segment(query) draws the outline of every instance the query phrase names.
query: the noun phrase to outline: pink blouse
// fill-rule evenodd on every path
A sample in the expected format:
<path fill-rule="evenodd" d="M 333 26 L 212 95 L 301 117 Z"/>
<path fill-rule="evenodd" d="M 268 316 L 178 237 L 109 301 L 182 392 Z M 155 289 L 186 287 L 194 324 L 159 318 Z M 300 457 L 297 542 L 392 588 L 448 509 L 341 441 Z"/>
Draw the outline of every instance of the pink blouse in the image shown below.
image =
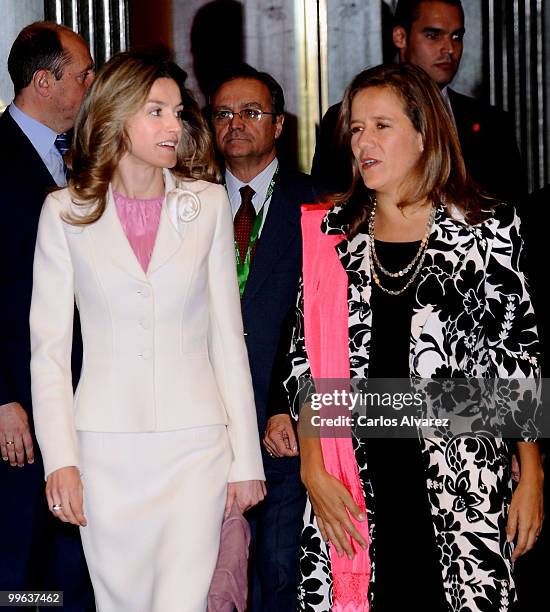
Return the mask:
<path fill-rule="evenodd" d="M 118 215 L 127 238 L 142 268 L 146 273 L 151 258 L 157 234 L 162 206 L 164 201 L 164 196 L 148 199 L 138 199 L 128 198 L 119 193 L 113 192 Z"/>

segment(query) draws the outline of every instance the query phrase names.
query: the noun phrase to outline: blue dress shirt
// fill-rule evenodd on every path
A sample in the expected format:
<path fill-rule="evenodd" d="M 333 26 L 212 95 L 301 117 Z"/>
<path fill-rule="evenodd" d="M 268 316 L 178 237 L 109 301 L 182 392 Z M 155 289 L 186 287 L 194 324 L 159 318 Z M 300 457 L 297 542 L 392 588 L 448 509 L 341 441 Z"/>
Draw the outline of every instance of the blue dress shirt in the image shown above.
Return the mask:
<path fill-rule="evenodd" d="M 22 111 L 12 102 L 8 108 L 8 111 L 13 119 L 18 125 L 36 150 L 50 173 L 59 187 L 64 187 L 66 184 L 65 165 L 62 157 L 55 145 L 55 141 L 58 134 L 50 128 L 31 117 Z"/>

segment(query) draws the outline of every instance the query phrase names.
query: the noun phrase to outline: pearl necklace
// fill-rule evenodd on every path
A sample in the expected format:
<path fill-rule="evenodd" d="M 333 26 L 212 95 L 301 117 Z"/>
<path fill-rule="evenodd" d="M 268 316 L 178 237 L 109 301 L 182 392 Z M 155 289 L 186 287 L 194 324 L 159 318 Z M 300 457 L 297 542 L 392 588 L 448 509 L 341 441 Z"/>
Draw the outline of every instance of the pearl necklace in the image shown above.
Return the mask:
<path fill-rule="evenodd" d="M 375 245 L 374 230 L 377 200 L 374 200 L 373 207 L 369 219 L 368 230 L 371 256 L 369 262 L 370 271 L 373 279 L 379 288 L 385 293 L 396 296 L 404 293 L 415 280 L 423 266 L 427 250 L 427 245 L 433 224 L 435 219 L 436 207 L 432 205 L 432 207 L 424 235 L 418 250 L 411 262 L 401 270 L 392 273 L 383 267 L 377 255 Z M 382 274 L 392 278 L 400 278 L 408 274 L 413 271 L 411 276 L 402 288 L 395 290 L 388 289 L 382 285 L 375 267 L 376 266 Z"/>

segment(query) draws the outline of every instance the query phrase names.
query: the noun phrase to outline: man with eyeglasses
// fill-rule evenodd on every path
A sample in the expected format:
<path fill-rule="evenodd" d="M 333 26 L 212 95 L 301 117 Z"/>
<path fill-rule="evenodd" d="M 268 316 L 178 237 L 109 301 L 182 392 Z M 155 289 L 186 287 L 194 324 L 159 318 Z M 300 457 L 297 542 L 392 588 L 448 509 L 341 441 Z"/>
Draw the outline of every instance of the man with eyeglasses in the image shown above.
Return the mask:
<path fill-rule="evenodd" d="M 254 388 L 259 430 L 263 433 L 267 423 L 266 408 L 270 381 L 277 347 L 285 322 L 294 310 L 301 264 L 300 204 L 316 201 L 310 177 L 288 169 L 277 157 L 276 144 L 284 125 L 284 96 L 281 87 L 270 75 L 245 67 L 224 80 L 211 97 L 211 118 L 217 148 L 225 166 L 225 182 L 234 218 L 236 255 L 244 328 Z M 298 451 L 289 415 L 281 415 L 282 424 L 278 431 L 288 449 L 287 457 L 264 450 L 263 456 L 268 497 L 249 516 L 253 533 L 250 610 L 256 612 L 292 612 L 296 609 L 299 549 L 305 494 L 299 475 Z"/>
<path fill-rule="evenodd" d="M 393 41 L 399 55 L 399 62 L 409 62 L 419 66 L 437 83 L 450 110 L 456 126 L 468 172 L 481 187 L 502 200 L 517 203 L 526 191 L 525 170 L 516 144 L 514 127 L 508 114 L 468 96 L 459 93 L 448 87 L 458 71 L 463 51 L 463 39 L 465 31 L 464 12 L 461 0 L 398 0 L 394 16 Z M 330 181 L 335 190 L 347 191 L 351 184 L 351 158 L 347 152 L 339 149 L 337 138 L 337 121 L 340 103 L 329 108 L 322 121 L 312 168 L 312 175 Z"/>

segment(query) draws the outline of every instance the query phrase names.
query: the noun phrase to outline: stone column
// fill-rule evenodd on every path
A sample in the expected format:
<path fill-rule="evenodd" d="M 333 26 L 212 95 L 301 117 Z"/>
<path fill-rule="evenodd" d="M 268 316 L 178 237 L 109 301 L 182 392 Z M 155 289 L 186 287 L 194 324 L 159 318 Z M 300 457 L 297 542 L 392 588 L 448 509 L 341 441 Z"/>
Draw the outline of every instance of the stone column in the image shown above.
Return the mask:
<path fill-rule="evenodd" d="M 3 68 L 0 72 L 0 114 L 9 103 L 10 103 L 13 97 L 13 86 L 7 70 L 7 58 L 12 44 L 20 30 L 25 26 L 33 22 L 44 18 L 44 4 L 43 0 L 19 0 L 15 2 L 12 0 L 0 0 L 0 15 L 2 15 L 0 22 L 0 57 L 5 58 Z"/>

